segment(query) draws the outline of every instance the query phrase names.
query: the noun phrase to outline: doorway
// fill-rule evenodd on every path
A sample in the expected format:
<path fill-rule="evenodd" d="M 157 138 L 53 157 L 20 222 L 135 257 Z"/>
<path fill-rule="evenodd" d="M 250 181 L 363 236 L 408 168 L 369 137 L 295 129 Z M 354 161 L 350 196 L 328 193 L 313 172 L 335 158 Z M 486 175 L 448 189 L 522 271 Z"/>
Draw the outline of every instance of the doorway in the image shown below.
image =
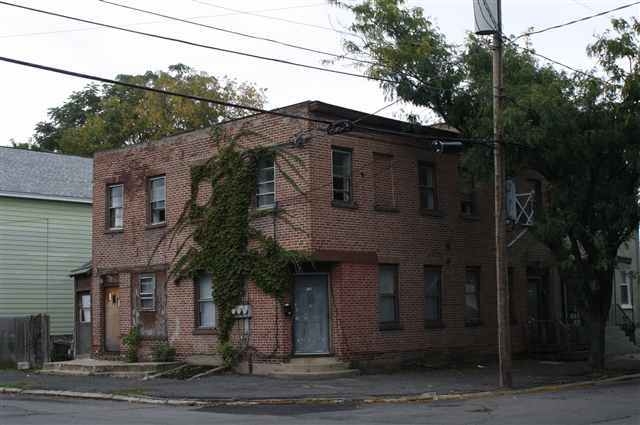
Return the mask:
<path fill-rule="evenodd" d="M 105 350 L 111 352 L 120 352 L 120 337 L 119 314 L 119 305 L 120 301 L 119 294 L 119 287 L 107 287 L 105 290 L 105 303 L 104 307 L 105 317 Z"/>
<path fill-rule="evenodd" d="M 294 298 L 294 354 L 299 355 L 329 354 L 329 314 L 328 291 L 328 274 L 300 274 L 295 277 Z"/>

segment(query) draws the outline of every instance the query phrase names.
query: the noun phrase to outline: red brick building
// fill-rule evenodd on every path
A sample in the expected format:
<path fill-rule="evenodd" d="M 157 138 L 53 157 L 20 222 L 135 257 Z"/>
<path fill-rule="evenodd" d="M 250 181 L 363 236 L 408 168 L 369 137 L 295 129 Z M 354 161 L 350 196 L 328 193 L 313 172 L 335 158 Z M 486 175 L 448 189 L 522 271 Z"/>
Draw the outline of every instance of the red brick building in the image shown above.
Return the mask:
<path fill-rule="evenodd" d="M 288 113 L 329 121 L 361 119 L 351 132 L 331 136 L 316 129 L 322 125 L 299 119 L 259 114 L 220 125 L 229 134 L 244 129 L 252 131 L 240 141 L 245 146 L 305 141 L 290 148 L 301 160 L 298 192 L 284 176 L 287 163 L 266 164 L 258 184 L 255 208 L 269 208 L 276 204 L 287 211 L 287 220 L 266 215 L 255 225 L 286 248 L 311 252 L 317 261 L 297 276 L 288 305 L 283 306 L 250 284 L 246 298 L 250 318 L 239 319 L 236 339 L 255 362 L 282 361 L 297 355 L 332 355 L 342 360 L 371 360 L 427 353 L 462 351 L 489 353 L 496 351 L 496 292 L 494 276 L 493 210 L 492 185 L 470 182 L 461 176 L 459 154 L 437 154 L 432 147 L 432 138 L 457 136 L 449 131 L 426 127 L 406 134 L 407 124 L 318 102 L 306 102 L 280 109 Z M 141 328 L 144 356 L 157 341 L 167 341 L 176 348 L 179 357 L 214 353 L 217 346 L 215 300 L 211 299 L 207 277 L 192 281 L 167 279 L 178 242 L 165 237 L 178 218 L 190 194 L 190 169 L 215 153 L 210 130 L 199 130 L 136 146 L 96 154 L 94 164 L 93 262 L 93 355 L 98 356 L 120 351 L 123 337 L 133 325 Z M 520 225 L 509 230 L 512 321 L 513 351 L 525 351 L 528 319 L 555 320 L 561 311 L 561 294 L 550 255 L 532 240 Z M 536 188 L 541 203 L 541 185 L 534 175 L 518 180 L 518 192 Z"/>

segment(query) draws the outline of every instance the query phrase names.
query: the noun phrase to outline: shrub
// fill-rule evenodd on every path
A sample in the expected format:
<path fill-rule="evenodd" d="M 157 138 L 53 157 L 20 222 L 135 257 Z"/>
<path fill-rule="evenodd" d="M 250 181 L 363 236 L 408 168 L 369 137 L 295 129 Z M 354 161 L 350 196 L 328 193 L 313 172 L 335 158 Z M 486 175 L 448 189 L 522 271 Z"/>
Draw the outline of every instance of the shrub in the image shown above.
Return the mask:
<path fill-rule="evenodd" d="M 152 356 L 153 361 L 158 362 L 171 362 L 175 361 L 176 353 L 176 349 L 170 346 L 168 342 L 161 342 L 155 347 L 153 351 Z"/>
<path fill-rule="evenodd" d="M 223 342 L 218 345 L 218 351 L 222 358 L 223 366 L 228 369 L 232 368 L 235 365 L 237 352 L 231 343 L 227 341 L 228 342 Z"/>
<path fill-rule="evenodd" d="M 132 363 L 138 362 L 138 349 L 141 343 L 142 337 L 138 328 L 135 327 L 130 329 L 129 333 L 123 338 L 123 342 L 126 347 L 126 361 Z"/>

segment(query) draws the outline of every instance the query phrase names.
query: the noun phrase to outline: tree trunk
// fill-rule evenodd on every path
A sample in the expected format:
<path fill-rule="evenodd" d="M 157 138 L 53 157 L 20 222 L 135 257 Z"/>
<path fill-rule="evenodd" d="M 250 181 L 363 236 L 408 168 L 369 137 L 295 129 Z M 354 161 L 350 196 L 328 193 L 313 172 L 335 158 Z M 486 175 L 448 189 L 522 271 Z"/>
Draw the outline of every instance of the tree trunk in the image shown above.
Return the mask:
<path fill-rule="evenodd" d="M 605 367 L 605 333 L 611 302 L 613 285 L 612 284 L 614 270 L 596 273 L 597 279 L 595 283 L 595 287 L 591 289 L 590 294 L 588 317 L 588 323 L 590 338 L 590 350 L 589 361 L 593 370 L 603 370 Z"/>

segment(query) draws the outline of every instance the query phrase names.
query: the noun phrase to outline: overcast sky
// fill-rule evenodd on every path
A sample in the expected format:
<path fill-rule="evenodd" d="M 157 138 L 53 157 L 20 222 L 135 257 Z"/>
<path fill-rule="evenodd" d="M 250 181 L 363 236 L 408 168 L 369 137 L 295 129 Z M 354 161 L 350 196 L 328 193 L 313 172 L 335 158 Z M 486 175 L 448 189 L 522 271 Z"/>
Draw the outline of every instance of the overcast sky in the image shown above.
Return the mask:
<path fill-rule="evenodd" d="M 260 87 L 267 89 L 268 107 L 277 107 L 305 100 L 319 100 L 371 113 L 387 103 L 381 90 L 375 82 L 317 71 L 301 69 L 101 28 L 0 5 L 0 55 L 111 78 L 120 73 L 141 73 L 147 70 L 165 70 L 170 64 L 183 63 L 216 76 L 227 76 L 256 83 Z M 341 35 L 333 31 L 230 12 L 226 7 L 343 30 L 351 21 L 350 14 L 327 4 L 326 0 L 121 0 L 122 3 L 208 24 L 268 37 L 326 51 L 341 52 Z M 101 3 L 96 0 L 13 0 L 20 4 L 207 44 L 321 66 L 321 56 L 267 43 L 152 17 Z M 47 109 L 61 104 L 72 91 L 82 88 L 88 81 L 0 62 L 0 145 L 8 145 L 11 138 L 21 143 L 30 137 L 37 122 L 46 119 Z M 541 28 L 632 2 L 628 0 L 503 0 L 503 20 L 505 34 L 519 34 L 530 27 Z M 609 25 L 610 17 L 638 15 L 640 6 L 634 6 L 623 11 L 558 30 L 534 36 L 531 41 L 539 52 L 573 66 L 589 70 L 593 65 L 584 50 L 595 34 L 603 32 Z M 423 7 L 426 15 L 431 16 L 451 43 L 459 43 L 474 26 L 472 0 L 410 0 L 408 5 Z M 396 116 L 401 112 L 402 104 L 384 111 L 383 115 Z M 338 69 L 354 71 L 347 63 L 334 65 Z"/>

